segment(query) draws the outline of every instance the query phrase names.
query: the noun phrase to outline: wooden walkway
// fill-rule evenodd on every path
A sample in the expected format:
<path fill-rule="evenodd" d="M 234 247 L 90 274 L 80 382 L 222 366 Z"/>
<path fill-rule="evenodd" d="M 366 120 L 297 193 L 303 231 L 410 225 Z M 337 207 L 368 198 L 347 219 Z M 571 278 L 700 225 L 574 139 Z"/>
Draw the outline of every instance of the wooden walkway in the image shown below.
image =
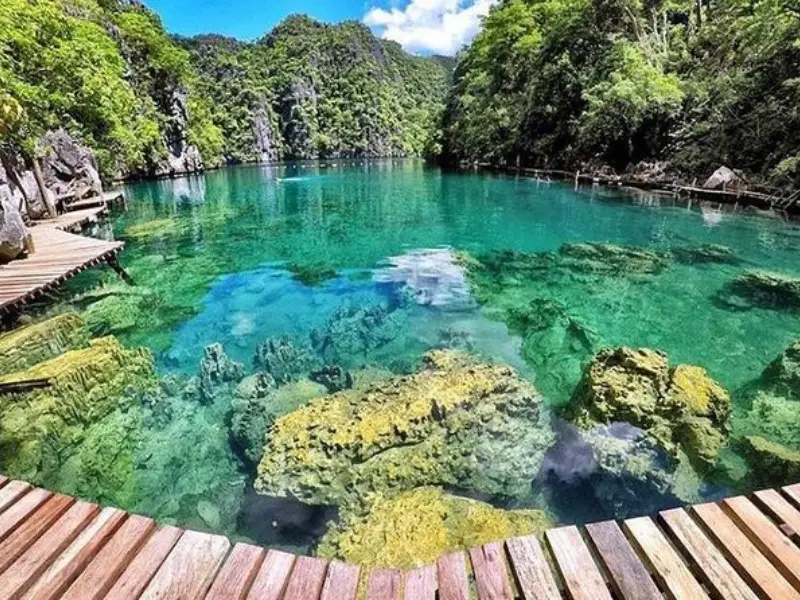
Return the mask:
<path fill-rule="evenodd" d="M 800 600 L 800 547 L 796 543 L 800 529 L 800 485 L 683 509 L 663 511 L 657 518 L 646 517 L 548 530 L 541 541 L 534 536 L 515 538 L 443 556 L 436 564 L 407 572 L 394 569 L 375 569 L 362 575 L 358 566 L 301 556 L 241 543 L 233 546 L 226 537 L 184 530 L 112 508 L 105 508 L 0 476 L 0 599 L 146 600 L 353 600 L 358 596 L 370 600 L 522 600 L 611 600 L 702 599 L 706 598 Z"/>
<path fill-rule="evenodd" d="M 29 229 L 35 251 L 26 257 L 0 266 L 0 315 L 16 310 L 46 292 L 56 288 L 68 279 L 88 268 L 104 262 L 113 261 L 124 246 L 123 242 L 108 242 L 68 233 L 96 220 L 107 208 L 103 206 L 64 214 L 54 219 L 39 222 Z"/>

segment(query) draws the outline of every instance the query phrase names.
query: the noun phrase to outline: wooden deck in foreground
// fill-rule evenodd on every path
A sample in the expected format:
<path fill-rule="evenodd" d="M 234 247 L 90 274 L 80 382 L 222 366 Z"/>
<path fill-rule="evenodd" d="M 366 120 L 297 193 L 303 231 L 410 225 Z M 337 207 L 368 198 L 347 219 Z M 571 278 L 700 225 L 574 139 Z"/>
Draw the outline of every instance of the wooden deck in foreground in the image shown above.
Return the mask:
<path fill-rule="evenodd" d="M 21 307 L 45 292 L 53 289 L 85 269 L 114 259 L 124 246 L 123 242 L 108 242 L 67 232 L 78 229 L 87 223 L 96 221 L 107 208 L 103 206 L 64 214 L 54 219 L 39 222 L 29 229 L 33 241 L 35 252 L 26 257 L 0 266 L 0 315 Z"/>
<path fill-rule="evenodd" d="M 585 528 L 563 527 L 545 532 L 543 544 L 535 536 L 516 538 L 446 555 L 435 564 L 408 572 L 392 569 L 375 569 L 361 578 L 360 567 L 241 544 L 232 545 L 227 538 L 154 523 L 151 519 L 88 503 L 0 476 L 0 599 L 126 600 L 130 599 L 165 600 L 353 600 L 359 594 L 367 600 L 499 600 L 526 599 L 624 600 L 682 599 L 799 599 L 800 591 L 800 485 L 727 499 L 720 503 L 664 511 L 656 518 L 646 517 L 592 524 Z"/>

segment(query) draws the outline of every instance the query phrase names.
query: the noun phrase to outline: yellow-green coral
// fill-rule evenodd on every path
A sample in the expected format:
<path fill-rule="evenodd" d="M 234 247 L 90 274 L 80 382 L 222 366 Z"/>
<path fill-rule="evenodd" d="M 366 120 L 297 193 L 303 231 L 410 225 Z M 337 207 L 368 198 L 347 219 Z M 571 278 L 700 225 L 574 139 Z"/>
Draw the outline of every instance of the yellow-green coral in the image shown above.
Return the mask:
<path fill-rule="evenodd" d="M 88 345 L 89 336 L 82 319 L 74 314 L 65 314 L 14 330 L 0 337 L 0 376 L 27 369 L 39 363 L 55 357 L 69 350 Z"/>
<path fill-rule="evenodd" d="M 553 525 L 543 512 L 538 510 L 502 510 L 485 503 L 450 495 L 435 487 L 423 487 L 391 497 L 378 496 L 369 503 L 366 513 L 360 510 L 353 513 L 343 512 L 340 523 L 329 528 L 317 549 L 317 554 L 323 557 L 342 560 L 367 567 L 384 567 L 411 568 L 433 563 L 446 552 L 475 546 L 519 535 L 539 533 Z"/>
<path fill-rule="evenodd" d="M 456 351 L 434 351 L 425 356 L 425 369 L 414 375 L 379 381 L 365 387 L 318 398 L 303 407 L 277 420 L 270 430 L 255 484 L 256 490 L 267 495 L 293 495 L 305 501 L 318 504 L 357 501 L 372 491 L 404 490 L 428 484 L 458 485 L 506 495 L 524 495 L 538 472 L 544 453 L 554 436 L 540 413 L 541 400 L 533 387 L 508 367 L 480 363 Z"/>

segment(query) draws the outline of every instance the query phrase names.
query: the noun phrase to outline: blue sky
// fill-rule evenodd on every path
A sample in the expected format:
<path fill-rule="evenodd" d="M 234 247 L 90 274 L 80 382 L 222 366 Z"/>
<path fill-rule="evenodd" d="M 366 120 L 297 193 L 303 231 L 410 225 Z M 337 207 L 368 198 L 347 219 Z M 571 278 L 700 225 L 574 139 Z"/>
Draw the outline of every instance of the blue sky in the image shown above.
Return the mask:
<path fill-rule="evenodd" d="M 257 39 L 288 15 L 294 13 L 305 13 L 319 20 L 331 22 L 353 19 L 364 21 L 377 35 L 400 42 L 409 52 L 424 54 L 438 53 L 452 55 L 472 39 L 479 30 L 481 18 L 497 0 L 144 0 L 147 5 L 158 12 L 170 32 L 185 35 L 214 32 L 245 40 Z"/>

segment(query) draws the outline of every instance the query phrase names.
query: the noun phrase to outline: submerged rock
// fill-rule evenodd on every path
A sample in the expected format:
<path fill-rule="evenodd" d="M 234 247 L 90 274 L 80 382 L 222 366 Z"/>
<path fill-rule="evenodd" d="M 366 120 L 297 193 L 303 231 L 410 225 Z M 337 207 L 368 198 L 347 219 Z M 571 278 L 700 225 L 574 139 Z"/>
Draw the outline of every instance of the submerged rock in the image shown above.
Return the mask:
<path fill-rule="evenodd" d="M 326 264 L 320 263 L 291 263 L 287 268 L 293 275 L 296 280 L 309 287 L 315 287 L 320 285 L 326 281 L 336 278 L 338 274 L 336 270 Z"/>
<path fill-rule="evenodd" d="M 205 348 L 203 358 L 200 364 L 200 381 L 199 388 L 201 401 L 210 402 L 218 386 L 222 384 L 239 382 L 244 376 L 244 366 L 232 360 L 228 357 L 221 344 L 214 344 Z"/>
<path fill-rule="evenodd" d="M 320 369 L 312 371 L 310 375 L 311 380 L 325 386 L 329 393 L 333 393 L 352 388 L 354 384 L 354 379 L 351 373 L 342 369 L 339 365 L 326 365 Z"/>
<path fill-rule="evenodd" d="M 485 503 L 448 494 L 438 487 L 423 487 L 391 496 L 378 496 L 372 499 L 365 511 L 340 513 L 340 522 L 329 529 L 317 548 L 317 555 L 369 567 L 388 567 L 408 569 L 434 563 L 439 557 L 448 552 L 474 547 L 515 536 L 541 533 L 553 525 L 544 513 L 538 510 L 502 510 Z"/>
<path fill-rule="evenodd" d="M 562 245 L 559 251 L 560 256 L 567 267 L 580 272 L 612 275 L 653 274 L 661 272 L 669 266 L 670 261 L 668 256 L 654 251 L 639 248 L 597 243 L 576 243 Z"/>
<path fill-rule="evenodd" d="M 766 367 L 761 376 L 759 385 L 770 389 L 776 394 L 800 401 L 800 340 L 788 347 L 785 351 Z"/>
<path fill-rule="evenodd" d="M 600 351 L 589 364 L 566 412 L 567 417 L 582 428 L 589 429 L 599 424 L 627 422 L 641 429 L 673 457 L 682 449 L 698 467 L 706 469 L 714 465 L 720 448 L 724 443 L 729 430 L 730 397 L 726 391 L 708 376 L 705 370 L 697 366 L 683 365 L 670 369 L 666 355 L 653 350 L 622 347 Z"/>
<path fill-rule="evenodd" d="M 758 436 L 747 436 L 742 440 L 743 452 L 751 466 L 754 480 L 770 487 L 795 483 L 800 481 L 800 451 L 789 448 L 783 445 Z"/>
<path fill-rule="evenodd" d="M 540 467 L 545 450 L 552 442 L 554 435 L 541 408 L 541 399 L 533 387 L 507 366 L 484 364 L 456 351 L 434 351 L 426 354 L 423 370 L 413 375 L 382 380 L 363 387 L 312 400 L 309 404 L 277 420 L 267 434 L 267 441 L 254 486 L 259 493 L 277 496 L 292 495 L 310 504 L 330 504 L 359 503 L 370 492 L 388 493 L 431 484 L 449 485 L 496 495 L 520 497 L 526 495 Z"/>
<path fill-rule="evenodd" d="M 303 348 L 298 347 L 287 337 L 269 339 L 257 347 L 254 358 L 254 366 L 272 377 L 279 385 L 296 380 L 310 371 L 314 365 L 314 361 L 308 352 Z"/>
<path fill-rule="evenodd" d="M 755 306 L 761 306 L 771 308 L 800 308 L 800 278 L 784 274 L 764 271 L 751 270 L 740 275 L 733 280 L 728 287 L 728 291 L 743 298 Z"/>
<path fill-rule="evenodd" d="M 341 307 L 333 314 L 324 327 L 312 330 L 310 337 L 312 346 L 316 353 L 329 363 L 345 364 L 359 358 L 364 359 L 370 352 L 385 346 L 399 336 L 402 325 L 395 312 L 390 312 L 381 305 L 357 306 L 346 305 Z"/>
<path fill-rule="evenodd" d="M 676 260 L 689 265 L 706 264 L 738 264 L 740 261 L 731 248 L 727 246 L 715 244 L 702 244 L 698 246 L 672 248 L 671 252 Z"/>
<path fill-rule="evenodd" d="M 87 346 L 89 342 L 89 334 L 81 317 L 73 314 L 65 314 L 22 327 L 0 336 L 0 376 L 15 372 L 23 371 L 37 364 L 56 357 L 68 351 Z"/>

